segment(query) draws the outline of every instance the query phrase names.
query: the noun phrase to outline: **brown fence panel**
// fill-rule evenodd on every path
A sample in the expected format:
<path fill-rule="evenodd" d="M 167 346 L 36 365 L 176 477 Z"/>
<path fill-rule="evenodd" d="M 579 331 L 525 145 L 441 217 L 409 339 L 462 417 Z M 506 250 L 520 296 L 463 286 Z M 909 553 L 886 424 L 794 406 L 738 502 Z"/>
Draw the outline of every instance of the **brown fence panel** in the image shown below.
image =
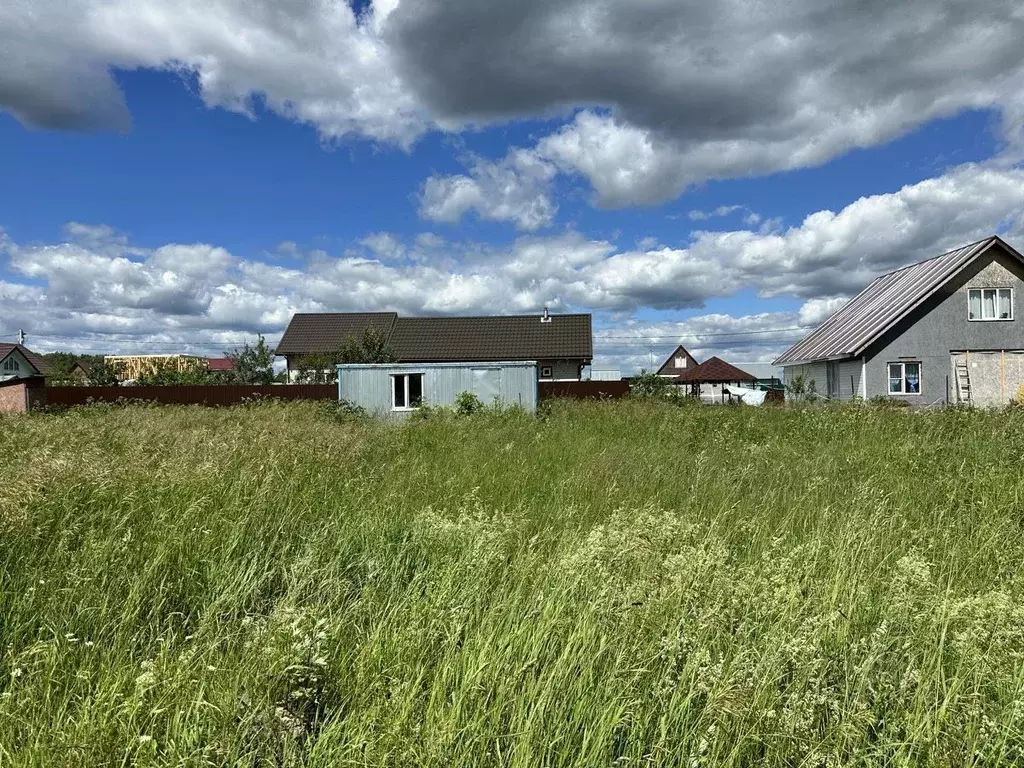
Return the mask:
<path fill-rule="evenodd" d="M 629 394 L 629 381 L 618 380 L 620 381 L 567 381 L 539 382 L 539 397 L 541 401 L 553 398 L 599 399 L 611 399 L 622 398 Z"/>
<path fill-rule="evenodd" d="M 337 384 L 297 384 L 293 385 L 219 385 L 173 386 L 46 387 L 46 403 L 51 406 L 75 406 L 95 402 L 113 402 L 124 399 L 152 402 L 169 405 L 188 405 L 227 406 L 258 398 L 274 398 L 288 400 L 337 400 Z"/>

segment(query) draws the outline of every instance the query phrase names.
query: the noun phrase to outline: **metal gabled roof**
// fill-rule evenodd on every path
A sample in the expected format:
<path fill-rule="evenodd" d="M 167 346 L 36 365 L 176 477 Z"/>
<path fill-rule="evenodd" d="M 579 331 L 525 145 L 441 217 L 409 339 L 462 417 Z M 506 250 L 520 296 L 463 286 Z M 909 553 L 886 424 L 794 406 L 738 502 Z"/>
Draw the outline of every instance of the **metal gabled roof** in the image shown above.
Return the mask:
<path fill-rule="evenodd" d="M 995 235 L 941 255 L 885 274 L 877 278 L 861 292 L 808 335 L 775 360 L 775 365 L 781 365 L 856 357 L 884 333 L 905 317 L 970 263 L 997 244 L 1024 263 L 1024 257 Z"/>

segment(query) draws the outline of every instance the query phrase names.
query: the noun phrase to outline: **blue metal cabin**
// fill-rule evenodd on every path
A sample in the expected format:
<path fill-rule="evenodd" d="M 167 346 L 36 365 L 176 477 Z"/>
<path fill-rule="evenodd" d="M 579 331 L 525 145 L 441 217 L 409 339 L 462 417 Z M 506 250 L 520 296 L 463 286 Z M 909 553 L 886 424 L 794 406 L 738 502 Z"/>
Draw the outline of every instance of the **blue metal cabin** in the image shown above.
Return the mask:
<path fill-rule="evenodd" d="M 532 361 L 505 361 L 501 362 L 397 364 L 338 364 L 338 398 L 361 407 L 373 415 L 390 418 L 405 418 L 421 404 L 432 406 L 452 406 L 461 392 L 472 392 L 486 405 L 497 403 L 507 406 L 518 406 L 530 413 L 536 412 L 538 397 L 538 378 L 537 363 Z"/>

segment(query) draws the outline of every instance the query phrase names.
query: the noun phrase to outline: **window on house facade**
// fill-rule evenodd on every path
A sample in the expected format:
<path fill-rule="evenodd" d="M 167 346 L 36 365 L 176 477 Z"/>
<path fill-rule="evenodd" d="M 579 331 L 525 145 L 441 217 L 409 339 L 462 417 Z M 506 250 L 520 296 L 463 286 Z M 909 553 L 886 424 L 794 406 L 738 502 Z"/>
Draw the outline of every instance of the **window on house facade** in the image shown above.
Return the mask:
<path fill-rule="evenodd" d="M 1013 320 L 1013 313 L 1012 288 L 993 288 L 991 289 L 972 289 L 968 290 L 969 304 L 969 320 Z"/>
<path fill-rule="evenodd" d="M 393 410 L 408 410 L 417 408 L 422 404 L 423 394 L 423 373 L 404 374 L 392 375 Z"/>
<path fill-rule="evenodd" d="M 540 371 L 540 378 L 549 379 L 553 377 L 553 370 L 552 366 L 541 366 Z"/>
<path fill-rule="evenodd" d="M 8 372 L 16 372 L 20 371 L 20 365 L 19 361 L 11 357 L 10 357 L 5 360 L 3 365 L 3 369 Z"/>
<path fill-rule="evenodd" d="M 914 395 L 921 394 L 921 364 L 917 362 L 902 362 L 898 363 L 889 363 L 888 368 L 888 394 L 909 394 Z"/>
<path fill-rule="evenodd" d="M 686 357 L 680 356 L 675 358 L 675 368 L 680 369 L 686 368 Z"/>

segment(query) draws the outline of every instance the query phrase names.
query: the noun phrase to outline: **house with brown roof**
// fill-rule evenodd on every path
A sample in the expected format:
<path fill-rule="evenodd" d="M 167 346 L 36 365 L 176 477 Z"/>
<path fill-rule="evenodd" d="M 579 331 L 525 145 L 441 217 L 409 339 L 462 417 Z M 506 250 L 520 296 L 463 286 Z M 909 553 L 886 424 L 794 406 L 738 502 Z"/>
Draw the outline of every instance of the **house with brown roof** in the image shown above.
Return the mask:
<path fill-rule="evenodd" d="M 697 360 L 680 344 L 668 357 L 662 365 L 657 371 L 657 375 L 667 378 L 676 379 L 698 366 Z"/>
<path fill-rule="evenodd" d="M 360 340 L 368 328 L 384 339 L 399 364 L 433 364 L 527 362 L 535 363 L 539 380 L 579 380 L 594 356 L 590 314 L 551 314 L 546 309 L 540 314 L 530 315 L 419 317 L 401 317 L 396 313 L 295 313 L 276 350 L 277 355 L 284 357 L 290 374 L 296 370 L 302 357 L 327 354 L 340 350 L 348 340 Z"/>
<path fill-rule="evenodd" d="M 0 381 L 49 375 L 50 369 L 49 365 L 44 358 L 21 344 L 0 343 Z"/>
<path fill-rule="evenodd" d="M 228 374 L 234 372 L 235 368 L 235 364 L 234 359 L 227 357 L 221 358 L 208 358 L 207 363 L 207 370 L 212 373 L 223 374 Z"/>
<path fill-rule="evenodd" d="M 45 405 L 45 377 L 50 373 L 50 366 L 44 358 L 21 344 L 1 343 L 0 348 L 0 413 L 23 412 Z"/>

